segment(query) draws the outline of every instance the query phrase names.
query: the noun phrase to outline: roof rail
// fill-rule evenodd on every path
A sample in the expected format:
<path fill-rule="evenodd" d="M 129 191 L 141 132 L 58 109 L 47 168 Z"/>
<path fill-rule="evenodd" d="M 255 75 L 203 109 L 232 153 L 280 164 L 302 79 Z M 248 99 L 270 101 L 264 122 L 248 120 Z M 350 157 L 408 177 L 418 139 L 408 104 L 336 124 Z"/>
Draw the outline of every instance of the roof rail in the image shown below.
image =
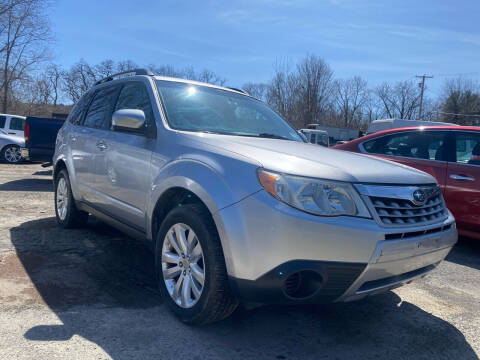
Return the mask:
<path fill-rule="evenodd" d="M 138 68 L 139 69 L 134 69 L 114 74 L 111 75 L 96 82 L 95 85 L 97 85 L 110 81 L 114 80 L 114 79 L 128 76 L 143 75 L 153 76 L 154 74 L 153 72 L 148 69 Z"/>
<path fill-rule="evenodd" d="M 242 93 L 250 96 L 250 94 L 244 90 L 232 87 L 227 87 L 227 88 L 235 91 L 240 92 Z"/>

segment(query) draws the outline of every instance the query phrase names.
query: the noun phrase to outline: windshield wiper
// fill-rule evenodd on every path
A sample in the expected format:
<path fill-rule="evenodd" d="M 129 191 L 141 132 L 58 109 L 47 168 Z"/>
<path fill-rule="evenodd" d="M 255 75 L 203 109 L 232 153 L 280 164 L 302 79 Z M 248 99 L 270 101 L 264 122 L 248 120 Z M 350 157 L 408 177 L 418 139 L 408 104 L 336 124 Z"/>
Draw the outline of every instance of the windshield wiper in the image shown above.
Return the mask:
<path fill-rule="evenodd" d="M 269 133 L 251 134 L 243 133 L 227 132 L 223 132 L 207 130 L 197 130 L 197 132 L 212 134 L 228 135 L 233 136 L 255 137 L 264 138 L 278 139 L 285 140 L 292 140 L 292 139 L 278 135 Z"/>
<path fill-rule="evenodd" d="M 292 140 L 292 139 L 279 135 L 268 133 L 262 133 L 258 134 L 258 137 L 267 138 L 277 139 L 288 140 Z"/>

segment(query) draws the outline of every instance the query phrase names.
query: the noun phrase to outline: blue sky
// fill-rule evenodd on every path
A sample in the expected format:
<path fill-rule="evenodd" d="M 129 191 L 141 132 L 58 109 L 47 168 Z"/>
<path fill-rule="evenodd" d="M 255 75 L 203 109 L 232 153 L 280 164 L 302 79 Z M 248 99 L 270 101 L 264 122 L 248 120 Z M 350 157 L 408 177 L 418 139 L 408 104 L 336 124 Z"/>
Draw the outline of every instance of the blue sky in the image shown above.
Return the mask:
<path fill-rule="evenodd" d="M 130 59 L 140 64 L 170 64 L 180 67 L 192 65 L 197 69 L 208 68 L 225 77 L 231 86 L 239 86 L 249 81 L 266 81 L 271 77 L 273 65 L 277 59 L 289 58 L 292 64 L 309 52 L 323 57 L 331 66 L 338 79 L 360 74 L 373 86 L 383 81 L 405 80 L 422 73 L 432 74 L 436 77 L 428 82 L 432 97 L 437 94 L 447 74 L 466 73 L 471 77 L 480 79 L 480 0 L 407 0 L 397 1 L 375 0 L 311 0 L 179 1 L 124 1 L 88 0 L 78 1 L 56 0 L 51 17 L 56 40 L 53 46 L 56 61 L 67 67 L 82 58 L 89 62 L 95 63 L 107 58 L 118 60 Z"/>

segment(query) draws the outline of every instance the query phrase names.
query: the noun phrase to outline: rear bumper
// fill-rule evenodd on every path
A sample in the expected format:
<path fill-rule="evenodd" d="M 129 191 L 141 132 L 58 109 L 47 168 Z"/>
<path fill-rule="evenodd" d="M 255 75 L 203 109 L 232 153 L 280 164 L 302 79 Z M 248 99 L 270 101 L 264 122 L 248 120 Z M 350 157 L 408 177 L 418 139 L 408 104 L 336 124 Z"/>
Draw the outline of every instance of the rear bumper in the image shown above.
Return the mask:
<path fill-rule="evenodd" d="M 21 155 L 21 157 L 25 160 L 30 160 L 30 156 L 29 151 L 27 148 L 22 148 L 20 149 Z"/>
<path fill-rule="evenodd" d="M 49 149 L 33 148 L 21 148 L 21 155 L 23 159 L 35 162 L 52 162 L 53 154 L 53 150 Z"/>

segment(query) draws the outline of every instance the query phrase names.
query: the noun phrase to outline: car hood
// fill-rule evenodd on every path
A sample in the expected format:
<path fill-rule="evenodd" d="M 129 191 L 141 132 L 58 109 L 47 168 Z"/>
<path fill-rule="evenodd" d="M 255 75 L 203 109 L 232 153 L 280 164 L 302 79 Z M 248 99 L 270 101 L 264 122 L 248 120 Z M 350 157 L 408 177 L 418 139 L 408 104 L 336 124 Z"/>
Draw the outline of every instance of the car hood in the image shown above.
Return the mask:
<path fill-rule="evenodd" d="M 190 134 L 203 143 L 236 153 L 257 162 L 266 169 L 283 173 L 311 177 L 362 183 L 401 184 L 428 184 L 435 183 L 435 179 L 428 174 L 413 168 L 386 160 L 371 157 L 367 155 L 352 153 L 340 150 L 336 150 L 313 144 L 291 141 L 263 138 L 259 138 L 210 134 Z"/>

